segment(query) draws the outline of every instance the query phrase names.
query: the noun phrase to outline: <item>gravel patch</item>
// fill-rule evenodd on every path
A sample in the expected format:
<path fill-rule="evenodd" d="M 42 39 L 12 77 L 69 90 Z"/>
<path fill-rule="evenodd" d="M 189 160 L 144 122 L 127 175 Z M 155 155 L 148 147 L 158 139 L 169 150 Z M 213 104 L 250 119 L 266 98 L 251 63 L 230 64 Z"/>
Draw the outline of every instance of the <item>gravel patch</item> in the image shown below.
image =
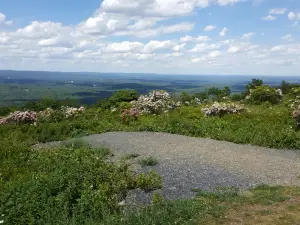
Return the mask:
<path fill-rule="evenodd" d="M 261 184 L 274 185 L 300 185 L 300 152 L 294 151 L 270 149 L 261 147 L 246 145 L 241 145 L 228 142 L 163 133 L 139 132 L 113 132 L 88 136 L 82 138 L 95 148 L 106 147 L 111 149 L 117 158 L 130 154 L 136 153 L 141 156 L 131 160 L 133 164 L 134 168 L 137 172 L 148 171 L 152 169 L 156 171 L 162 176 L 164 184 L 163 189 L 157 191 L 167 199 L 171 200 L 176 199 L 184 199 L 191 198 L 195 196 L 193 189 L 199 189 L 212 191 L 219 187 L 234 187 L 244 190 Z M 149 202 L 153 193 L 144 193 L 140 191 L 134 191 L 129 194 L 127 201 L 135 203 L 138 202 Z M 152 167 L 147 167 L 143 168 L 137 164 L 138 160 L 150 156 L 158 159 L 158 164 Z M 49 146 L 57 146 L 60 142 L 52 142 Z"/>

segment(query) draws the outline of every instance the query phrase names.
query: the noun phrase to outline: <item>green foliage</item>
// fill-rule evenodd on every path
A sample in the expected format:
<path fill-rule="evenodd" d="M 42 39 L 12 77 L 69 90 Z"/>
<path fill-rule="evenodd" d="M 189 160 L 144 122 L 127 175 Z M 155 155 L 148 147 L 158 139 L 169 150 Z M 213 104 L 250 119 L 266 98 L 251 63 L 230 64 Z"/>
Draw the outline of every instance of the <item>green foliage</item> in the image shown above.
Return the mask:
<path fill-rule="evenodd" d="M 0 107 L 0 117 L 3 116 L 5 116 L 14 111 L 13 108 L 9 107 Z"/>
<path fill-rule="evenodd" d="M 159 174 L 158 175 L 155 171 L 151 171 L 147 174 L 142 173 L 136 176 L 135 181 L 135 186 L 139 187 L 146 191 L 151 191 L 153 190 L 162 188 L 162 179 Z"/>
<path fill-rule="evenodd" d="M 290 97 L 295 98 L 298 96 L 300 96 L 300 87 L 294 87 L 296 88 L 292 88 L 289 93 Z"/>
<path fill-rule="evenodd" d="M 11 148 L 6 150 L 9 139 L 4 145 L 1 145 L 1 150 L 11 154 L 10 149 L 14 149 L 13 155 L 7 155 L 2 158 L 0 181 L 0 215 L 4 214 L 4 220 L 6 224 L 65 224 L 70 222 L 78 224 L 86 220 L 100 221 L 120 212 L 118 204 L 123 198 L 127 190 L 134 188 L 140 188 L 146 191 L 153 190 L 161 187 L 162 184 L 160 176 L 154 172 L 134 176 L 126 164 L 116 165 L 106 160 L 107 154 L 107 150 L 95 150 L 87 148 L 81 141 L 77 141 L 66 148 L 43 150 L 42 149 L 29 151 L 21 150 L 21 146 L 15 145 Z M 17 166 L 17 157 L 21 158 L 22 164 Z M 8 170 L 16 174 L 12 177 Z M 19 168 L 18 172 L 14 171 Z"/>
<path fill-rule="evenodd" d="M 193 97 L 189 94 L 186 92 L 182 92 L 179 97 L 179 101 L 183 102 L 183 103 L 192 101 L 193 99 Z"/>
<path fill-rule="evenodd" d="M 125 102 L 128 103 L 130 102 L 138 99 L 138 92 L 134 90 L 120 90 L 110 95 L 112 96 L 108 98 L 99 102 L 100 107 L 104 109 L 110 109 L 113 107 L 119 107 L 121 103 Z"/>
<path fill-rule="evenodd" d="M 275 88 L 270 87 L 265 85 L 266 86 L 256 86 L 255 88 L 251 89 L 250 90 L 250 95 L 249 95 L 245 98 L 250 102 L 254 104 L 260 104 L 264 102 L 268 102 L 272 104 L 278 104 L 282 99 L 282 97 Z"/>
<path fill-rule="evenodd" d="M 231 92 L 231 89 L 227 86 L 222 89 L 221 89 L 214 87 L 207 89 L 207 93 L 210 98 L 214 101 L 219 101 L 226 97 L 230 96 Z"/>
<path fill-rule="evenodd" d="M 249 94 L 250 90 L 260 86 L 263 86 L 263 81 L 259 79 L 252 79 L 252 80 L 251 82 L 247 84 L 246 89 L 247 94 Z"/>
<path fill-rule="evenodd" d="M 244 98 L 243 94 L 232 94 L 234 95 L 230 95 L 232 96 L 230 97 L 232 101 L 242 101 Z"/>
<path fill-rule="evenodd" d="M 158 164 L 158 160 L 152 157 L 146 157 L 148 158 L 141 159 L 139 162 L 142 167 L 150 166 L 154 166 Z"/>
<path fill-rule="evenodd" d="M 48 108 L 55 109 L 53 110 L 60 109 L 62 105 L 63 106 L 77 107 L 80 106 L 79 102 L 78 100 L 68 99 L 62 100 L 58 100 L 51 98 L 45 98 L 41 100 L 36 102 L 31 101 L 26 103 L 25 104 L 22 108 L 29 110 L 32 110 L 38 112 L 44 110 Z"/>
<path fill-rule="evenodd" d="M 132 104 L 128 102 L 121 102 L 119 105 L 119 109 L 122 111 L 123 110 L 132 108 Z"/>
<path fill-rule="evenodd" d="M 206 91 L 204 92 L 195 93 L 194 96 L 194 97 L 200 99 L 201 102 L 203 102 L 203 101 L 208 99 L 209 97 L 207 92 Z"/>

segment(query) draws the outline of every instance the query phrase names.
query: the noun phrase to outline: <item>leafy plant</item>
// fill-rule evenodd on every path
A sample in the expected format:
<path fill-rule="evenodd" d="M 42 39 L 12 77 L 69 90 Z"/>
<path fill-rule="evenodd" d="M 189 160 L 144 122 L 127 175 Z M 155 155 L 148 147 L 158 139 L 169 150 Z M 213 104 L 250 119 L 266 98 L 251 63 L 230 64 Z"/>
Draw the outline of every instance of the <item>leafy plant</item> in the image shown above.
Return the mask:
<path fill-rule="evenodd" d="M 158 160 L 152 157 L 149 157 L 142 159 L 138 162 L 140 163 L 142 167 L 150 166 L 154 166 L 158 164 Z"/>
<path fill-rule="evenodd" d="M 260 104 L 264 102 L 269 102 L 272 104 L 277 104 L 282 100 L 283 96 L 281 90 L 277 90 L 274 88 L 267 86 L 258 86 L 250 90 L 250 94 L 246 97 L 246 100 L 252 103 L 256 104 Z"/>

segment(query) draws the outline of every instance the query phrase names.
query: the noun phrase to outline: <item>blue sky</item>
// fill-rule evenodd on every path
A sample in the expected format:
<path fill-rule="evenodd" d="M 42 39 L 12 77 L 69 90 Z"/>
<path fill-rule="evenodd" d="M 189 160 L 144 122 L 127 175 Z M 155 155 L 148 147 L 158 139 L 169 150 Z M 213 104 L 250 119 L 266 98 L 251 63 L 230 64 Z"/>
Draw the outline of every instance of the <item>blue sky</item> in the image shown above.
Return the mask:
<path fill-rule="evenodd" d="M 0 69 L 68 71 L 123 72 L 130 72 L 198 74 L 284 75 L 300 75 L 300 0 L 138 0 L 91 0 L 87 1 L 55 0 L 11 0 L 0 2 Z"/>

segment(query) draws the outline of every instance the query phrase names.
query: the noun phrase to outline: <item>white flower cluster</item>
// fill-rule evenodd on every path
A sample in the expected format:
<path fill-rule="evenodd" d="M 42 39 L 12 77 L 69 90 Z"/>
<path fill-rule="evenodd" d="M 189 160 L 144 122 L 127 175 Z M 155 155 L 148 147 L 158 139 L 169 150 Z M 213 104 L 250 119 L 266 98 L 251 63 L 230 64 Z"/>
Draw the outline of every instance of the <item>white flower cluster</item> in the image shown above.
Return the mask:
<path fill-rule="evenodd" d="M 39 112 L 39 116 L 43 117 L 44 118 L 50 117 L 55 111 L 53 109 L 49 108 L 46 108 L 48 109 Z"/>
<path fill-rule="evenodd" d="M 209 107 L 205 108 L 202 109 L 202 111 L 205 115 L 206 116 L 221 116 L 227 114 L 237 114 L 241 112 L 245 111 L 245 109 L 243 105 L 241 105 L 233 103 L 221 103 L 215 102 L 214 104 Z"/>
<path fill-rule="evenodd" d="M 281 89 L 277 89 L 276 92 L 279 96 L 283 97 L 283 93 Z"/>
<path fill-rule="evenodd" d="M 142 114 L 144 113 L 157 114 L 165 112 L 168 112 L 168 110 L 176 108 L 182 105 L 181 104 L 180 102 L 175 103 L 175 102 L 171 100 L 169 93 L 165 91 L 154 91 L 148 95 L 142 95 L 137 99 L 139 100 L 131 102 L 134 108 L 138 109 Z"/>
<path fill-rule="evenodd" d="M 289 100 L 289 103 L 290 101 L 289 107 L 294 110 L 298 110 L 296 109 L 300 110 L 300 96 L 296 96 L 296 98 L 294 99 Z"/>
<path fill-rule="evenodd" d="M 11 112 L 8 116 L 1 118 L 0 117 L 0 122 L 1 126 L 3 124 L 33 124 L 38 121 L 37 114 L 37 113 L 33 111 L 17 111 L 12 113 Z"/>
<path fill-rule="evenodd" d="M 66 118 L 69 118 L 77 114 L 81 113 L 85 111 L 85 109 L 82 105 L 80 108 L 69 107 L 67 106 L 63 106 L 62 105 L 61 110 L 64 114 Z"/>

